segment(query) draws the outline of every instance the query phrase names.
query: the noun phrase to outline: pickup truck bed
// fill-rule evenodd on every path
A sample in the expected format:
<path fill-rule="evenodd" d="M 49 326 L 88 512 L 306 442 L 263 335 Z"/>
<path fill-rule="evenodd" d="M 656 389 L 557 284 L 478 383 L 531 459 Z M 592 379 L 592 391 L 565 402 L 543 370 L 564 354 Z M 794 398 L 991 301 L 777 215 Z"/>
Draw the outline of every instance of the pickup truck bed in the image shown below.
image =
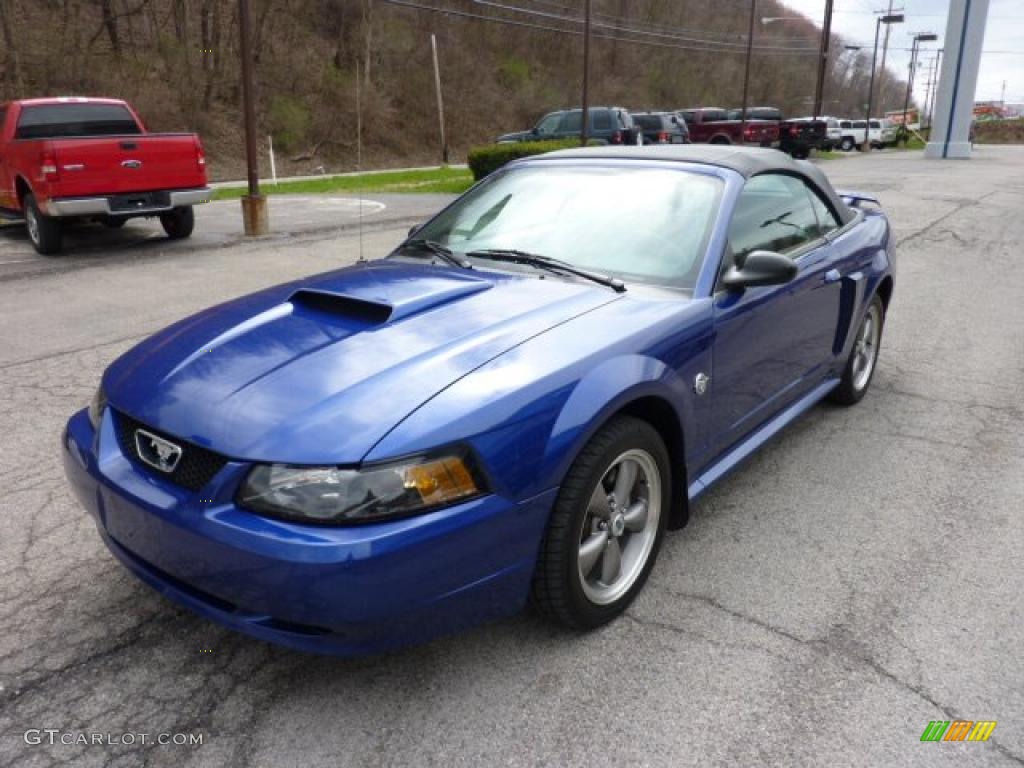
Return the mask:
<path fill-rule="evenodd" d="M 88 217 L 116 227 L 133 217 L 158 216 L 170 238 L 188 237 L 193 226 L 192 206 L 209 200 L 204 154 L 197 135 L 183 133 L 153 134 L 146 132 L 141 121 L 125 102 L 105 99 L 41 99 L 0 104 L 0 209 L 10 216 L 24 216 L 32 243 L 40 253 L 54 253 L 60 250 L 62 220 L 73 217 Z"/>

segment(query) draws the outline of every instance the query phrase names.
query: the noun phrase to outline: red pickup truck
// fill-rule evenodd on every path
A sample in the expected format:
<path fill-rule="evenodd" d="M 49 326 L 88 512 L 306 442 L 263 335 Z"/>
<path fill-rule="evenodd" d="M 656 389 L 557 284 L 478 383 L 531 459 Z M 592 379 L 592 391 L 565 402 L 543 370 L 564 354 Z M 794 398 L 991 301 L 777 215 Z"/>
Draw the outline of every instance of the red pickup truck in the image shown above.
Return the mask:
<path fill-rule="evenodd" d="M 112 227 L 121 227 L 128 218 L 158 216 L 167 235 L 173 239 L 188 237 L 194 228 L 193 205 L 209 201 L 205 158 L 200 141 L 195 134 L 148 133 L 138 115 L 124 101 L 94 98 L 47 98 L 0 103 L 0 217 L 24 219 L 31 242 L 40 254 L 53 254 L 61 250 L 63 221 L 74 218 L 94 219 Z"/>
<path fill-rule="evenodd" d="M 692 142 L 701 143 L 751 145 L 766 147 L 777 146 L 780 139 L 778 122 L 773 121 L 748 119 L 744 129 L 740 119 L 731 119 L 727 110 L 719 108 L 678 109 L 677 114 L 685 120 Z"/>

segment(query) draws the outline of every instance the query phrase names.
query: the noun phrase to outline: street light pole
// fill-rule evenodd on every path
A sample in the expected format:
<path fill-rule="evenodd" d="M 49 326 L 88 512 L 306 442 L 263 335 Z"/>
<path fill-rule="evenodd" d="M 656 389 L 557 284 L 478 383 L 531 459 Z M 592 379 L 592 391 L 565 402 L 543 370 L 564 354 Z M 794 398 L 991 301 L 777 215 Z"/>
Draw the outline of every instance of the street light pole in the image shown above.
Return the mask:
<path fill-rule="evenodd" d="M 929 33 L 923 33 L 914 35 L 912 46 L 912 54 L 908 74 L 907 86 L 903 110 L 903 123 L 901 129 L 901 133 L 906 141 L 909 128 L 909 120 L 907 114 L 909 106 L 909 101 L 912 90 L 916 72 L 916 64 L 918 51 L 920 42 L 929 42 L 938 40 L 937 34 Z"/>
<path fill-rule="evenodd" d="M 256 131 L 256 121 L 254 85 L 251 42 L 251 18 L 249 0 L 239 0 L 239 27 L 241 63 L 243 109 L 248 186 L 248 195 L 242 197 L 243 225 L 244 233 L 249 236 L 267 234 L 268 222 L 266 198 L 260 195 Z"/>
<path fill-rule="evenodd" d="M 740 141 L 745 142 L 746 133 L 747 115 L 750 72 L 755 24 L 756 8 L 756 0 L 751 0 L 749 23 L 744 76 L 742 100 Z"/>
<path fill-rule="evenodd" d="M 586 146 L 589 138 L 589 70 L 591 23 L 591 0 L 586 0 L 585 5 L 583 50 L 582 108 L 580 142 L 582 146 Z"/>
<path fill-rule="evenodd" d="M 871 114 L 873 105 L 873 95 L 880 27 L 882 23 L 888 24 L 897 23 L 901 23 L 905 20 L 903 14 L 894 14 L 882 16 L 877 20 L 871 71 L 867 104 L 867 112 L 865 122 L 865 138 L 862 147 L 863 151 L 870 152 L 871 148 L 870 131 Z"/>

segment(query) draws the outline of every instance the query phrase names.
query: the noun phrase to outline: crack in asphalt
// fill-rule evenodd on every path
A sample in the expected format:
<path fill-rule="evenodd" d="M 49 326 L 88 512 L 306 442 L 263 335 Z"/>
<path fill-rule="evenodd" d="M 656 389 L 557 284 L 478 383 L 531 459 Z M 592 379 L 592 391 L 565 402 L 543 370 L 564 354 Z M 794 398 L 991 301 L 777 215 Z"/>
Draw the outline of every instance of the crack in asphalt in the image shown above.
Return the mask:
<path fill-rule="evenodd" d="M 729 607 L 709 596 L 675 590 L 660 584 L 648 585 L 673 597 L 702 603 L 742 622 L 759 628 L 776 636 L 797 644 L 819 654 L 834 653 L 845 659 L 867 666 L 880 676 L 919 698 L 942 713 L 944 719 L 955 720 L 964 719 L 950 707 L 940 702 L 923 688 L 902 679 L 869 656 L 853 653 L 824 639 L 806 639 L 781 627 Z M 635 615 L 627 614 L 637 623 L 667 630 L 691 637 L 696 636 L 708 640 L 706 636 L 666 622 L 645 619 L 640 621 Z M 1003 755 L 1017 764 L 1024 766 L 1024 756 L 1019 755 L 991 737 L 987 742 Z M 789 657 L 782 656 L 763 648 L 757 649 L 789 662 Z M 742 645 L 733 644 L 729 647 L 743 648 Z"/>

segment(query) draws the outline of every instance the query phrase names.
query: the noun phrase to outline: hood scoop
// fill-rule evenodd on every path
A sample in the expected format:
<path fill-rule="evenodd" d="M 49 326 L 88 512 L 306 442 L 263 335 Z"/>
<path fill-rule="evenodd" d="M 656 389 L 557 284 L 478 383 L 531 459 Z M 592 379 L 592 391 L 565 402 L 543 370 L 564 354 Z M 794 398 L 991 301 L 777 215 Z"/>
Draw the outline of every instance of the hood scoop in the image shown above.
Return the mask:
<path fill-rule="evenodd" d="M 396 290 L 396 286 L 391 286 L 385 291 L 374 291 L 372 285 L 343 292 L 320 288 L 303 288 L 294 292 L 287 300 L 297 309 L 306 309 L 332 316 L 352 320 L 370 325 L 379 325 L 400 320 L 427 310 L 489 289 L 493 285 L 490 281 L 482 279 L 460 280 L 412 281 Z"/>

